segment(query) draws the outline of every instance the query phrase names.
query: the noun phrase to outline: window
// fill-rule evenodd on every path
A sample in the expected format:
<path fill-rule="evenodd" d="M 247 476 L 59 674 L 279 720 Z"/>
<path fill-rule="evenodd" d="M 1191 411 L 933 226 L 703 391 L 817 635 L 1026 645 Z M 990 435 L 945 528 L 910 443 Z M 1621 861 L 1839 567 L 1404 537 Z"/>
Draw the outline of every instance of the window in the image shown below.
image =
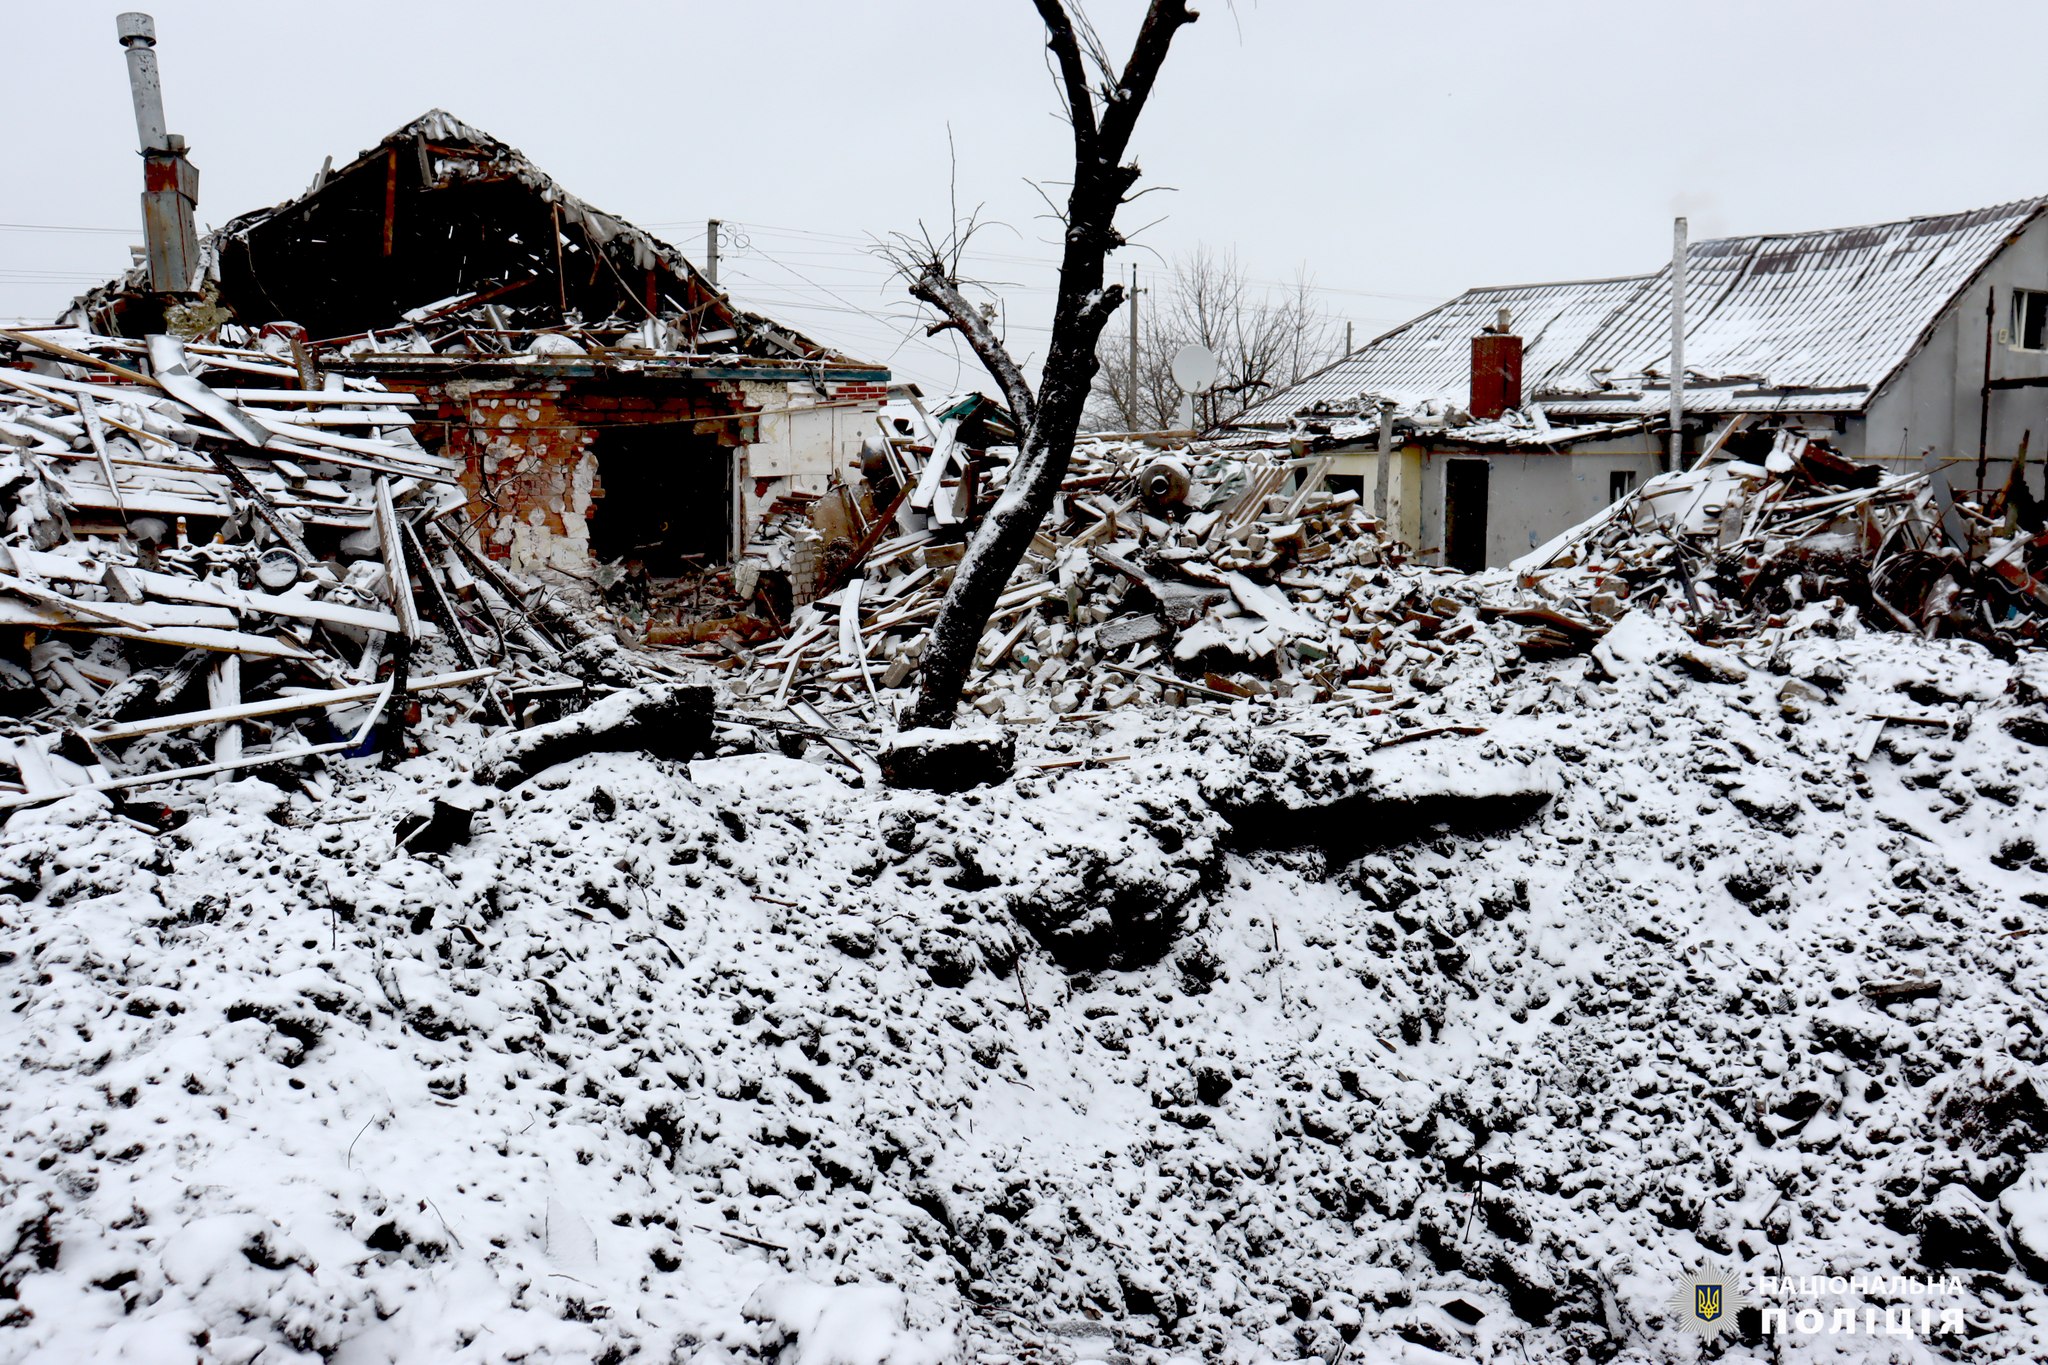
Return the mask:
<path fill-rule="evenodd" d="M 2013 342 L 2019 349 L 2035 351 L 2048 350 L 2048 292 L 2031 290 L 2015 290 L 2013 306 Z"/>
<path fill-rule="evenodd" d="M 1624 497 L 1634 489 L 1636 482 L 1636 474 L 1633 470 L 1619 469 L 1610 471 L 1608 480 L 1609 502 L 1614 502 Z"/>

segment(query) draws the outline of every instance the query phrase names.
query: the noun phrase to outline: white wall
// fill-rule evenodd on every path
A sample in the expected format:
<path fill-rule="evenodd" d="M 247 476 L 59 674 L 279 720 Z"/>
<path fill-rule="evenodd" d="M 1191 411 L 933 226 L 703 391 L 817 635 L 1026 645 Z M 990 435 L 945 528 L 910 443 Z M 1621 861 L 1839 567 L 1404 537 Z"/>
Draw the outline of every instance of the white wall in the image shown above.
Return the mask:
<path fill-rule="evenodd" d="M 759 411 L 756 441 L 745 449 L 740 482 L 742 524 L 749 535 L 776 498 L 789 493 L 824 494 L 836 477 L 847 482 L 857 481 L 861 441 L 874 432 L 879 401 L 849 407 L 844 399 L 821 396 L 809 382 L 783 383 L 746 382 L 741 385 L 746 405 Z"/>
<path fill-rule="evenodd" d="M 1444 452 L 1410 445 L 1396 451 L 1390 476 L 1391 528 L 1396 536 L 1432 564 L 1443 562 L 1445 462 L 1451 459 L 1478 459 L 1489 464 L 1486 564 L 1502 566 L 1608 506 L 1609 477 L 1616 470 L 1632 471 L 1638 485 L 1661 471 L 1661 446 L 1653 433 L 1602 442 L 1591 442 L 1572 447 L 1569 452 L 1529 451 Z M 1326 453 L 1334 457 L 1330 472 L 1364 477 L 1366 506 L 1371 504 L 1377 456 L 1370 448 L 1341 447 Z"/>
<path fill-rule="evenodd" d="M 1844 439 L 1845 454 L 1918 468 L 1921 450 L 1932 447 L 1937 456 L 1958 460 L 1949 473 L 1953 487 L 1974 485 L 1984 364 L 1986 290 L 1994 292 L 1992 374 L 1993 378 L 2048 376 L 2048 351 L 2020 351 L 2012 313 L 2014 288 L 2048 291 L 2048 220 L 2037 219 L 1945 310 L 1929 338 L 1871 404 L 1865 419 L 1852 420 Z M 2048 388 L 1994 390 L 1990 399 L 1988 484 L 2002 484 L 2023 432 L 2031 429 L 2030 469 L 2048 452 Z M 2013 332 L 2007 343 L 1995 339 L 2001 329 Z"/>
<path fill-rule="evenodd" d="M 1421 458 L 1419 476 L 1420 528 L 1414 547 L 1432 563 L 1443 562 L 1445 465 L 1452 459 L 1481 459 L 1489 466 L 1486 565 L 1504 565 L 1609 505 L 1609 476 L 1618 469 L 1632 472 L 1638 486 L 1662 470 L 1653 434 L 1574 446 L 1568 453 L 1536 452 L 1427 452 Z"/>

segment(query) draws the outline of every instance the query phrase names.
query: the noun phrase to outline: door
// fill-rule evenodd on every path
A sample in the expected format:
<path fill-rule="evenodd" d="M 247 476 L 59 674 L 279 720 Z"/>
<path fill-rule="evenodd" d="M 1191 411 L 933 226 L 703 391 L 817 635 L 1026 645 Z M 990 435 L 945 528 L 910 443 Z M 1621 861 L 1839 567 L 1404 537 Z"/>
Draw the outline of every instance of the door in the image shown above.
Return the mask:
<path fill-rule="evenodd" d="M 1482 459 L 1451 459 L 1445 465 L 1444 561 L 1447 566 L 1472 573 L 1485 567 L 1488 526 L 1489 463 Z"/>

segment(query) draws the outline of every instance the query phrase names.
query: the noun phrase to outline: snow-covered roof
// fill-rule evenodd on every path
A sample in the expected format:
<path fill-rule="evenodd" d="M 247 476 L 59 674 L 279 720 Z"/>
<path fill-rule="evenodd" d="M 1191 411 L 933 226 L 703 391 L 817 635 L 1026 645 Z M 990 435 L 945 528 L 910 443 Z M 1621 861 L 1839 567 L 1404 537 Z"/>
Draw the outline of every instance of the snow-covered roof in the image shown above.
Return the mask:
<path fill-rule="evenodd" d="M 1351 413 L 1362 393 L 1406 403 L 1445 398 L 1463 405 L 1469 388 L 1469 338 L 1495 323 L 1502 308 L 1509 310 L 1511 329 L 1524 340 L 1527 381 L 1573 358 L 1584 343 L 1646 281 L 1647 276 L 1556 283 L 1475 288 L 1372 341 L 1331 366 L 1252 407 L 1230 425 L 1281 425 L 1302 412 Z"/>
<path fill-rule="evenodd" d="M 1690 411 L 1860 411 L 1920 345 L 1949 304 L 2045 206 L 2048 199 L 2032 198 L 1990 208 L 1858 227 L 1692 242 L 1687 253 L 1686 406 Z M 1469 393 L 1469 340 L 1508 307 L 1513 331 L 1525 339 L 1524 395 L 1560 417 L 1622 417 L 1659 411 L 1668 403 L 1670 272 L 1669 265 L 1651 276 L 1470 290 L 1246 412 L 1234 425 L 1282 425 L 1296 415 L 1352 410 L 1362 392 L 1406 402 L 1431 397 L 1463 403 Z"/>
<path fill-rule="evenodd" d="M 1704 241 L 1692 245 L 1687 254 L 1687 408 L 1745 411 L 1768 390 L 1842 396 L 1829 407 L 1859 408 L 1912 354 L 1952 300 L 2045 205 L 2048 199 L 2033 198 L 1991 208 L 1868 226 Z M 1640 391 L 1642 377 L 1669 375 L 1669 266 L 1643 286 L 1560 370 L 1544 377 L 1543 398 L 1598 394 L 1614 389 Z"/>

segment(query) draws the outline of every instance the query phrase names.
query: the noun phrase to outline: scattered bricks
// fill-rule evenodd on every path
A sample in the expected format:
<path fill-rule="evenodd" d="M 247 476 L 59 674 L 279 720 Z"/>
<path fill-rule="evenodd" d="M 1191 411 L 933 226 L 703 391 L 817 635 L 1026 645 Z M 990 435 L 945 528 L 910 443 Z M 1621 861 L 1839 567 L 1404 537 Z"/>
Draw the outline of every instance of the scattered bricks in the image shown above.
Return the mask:
<path fill-rule="evenodd" d="M 922 728 L 898 733 L 886 743 L 878 757 L 885 781 L 893 787 L 955 792 L 1003 781 L 1011 775 L 1015 764 L 1015 734 L 993 726 L 983 728 L 948 730 Z"/>

